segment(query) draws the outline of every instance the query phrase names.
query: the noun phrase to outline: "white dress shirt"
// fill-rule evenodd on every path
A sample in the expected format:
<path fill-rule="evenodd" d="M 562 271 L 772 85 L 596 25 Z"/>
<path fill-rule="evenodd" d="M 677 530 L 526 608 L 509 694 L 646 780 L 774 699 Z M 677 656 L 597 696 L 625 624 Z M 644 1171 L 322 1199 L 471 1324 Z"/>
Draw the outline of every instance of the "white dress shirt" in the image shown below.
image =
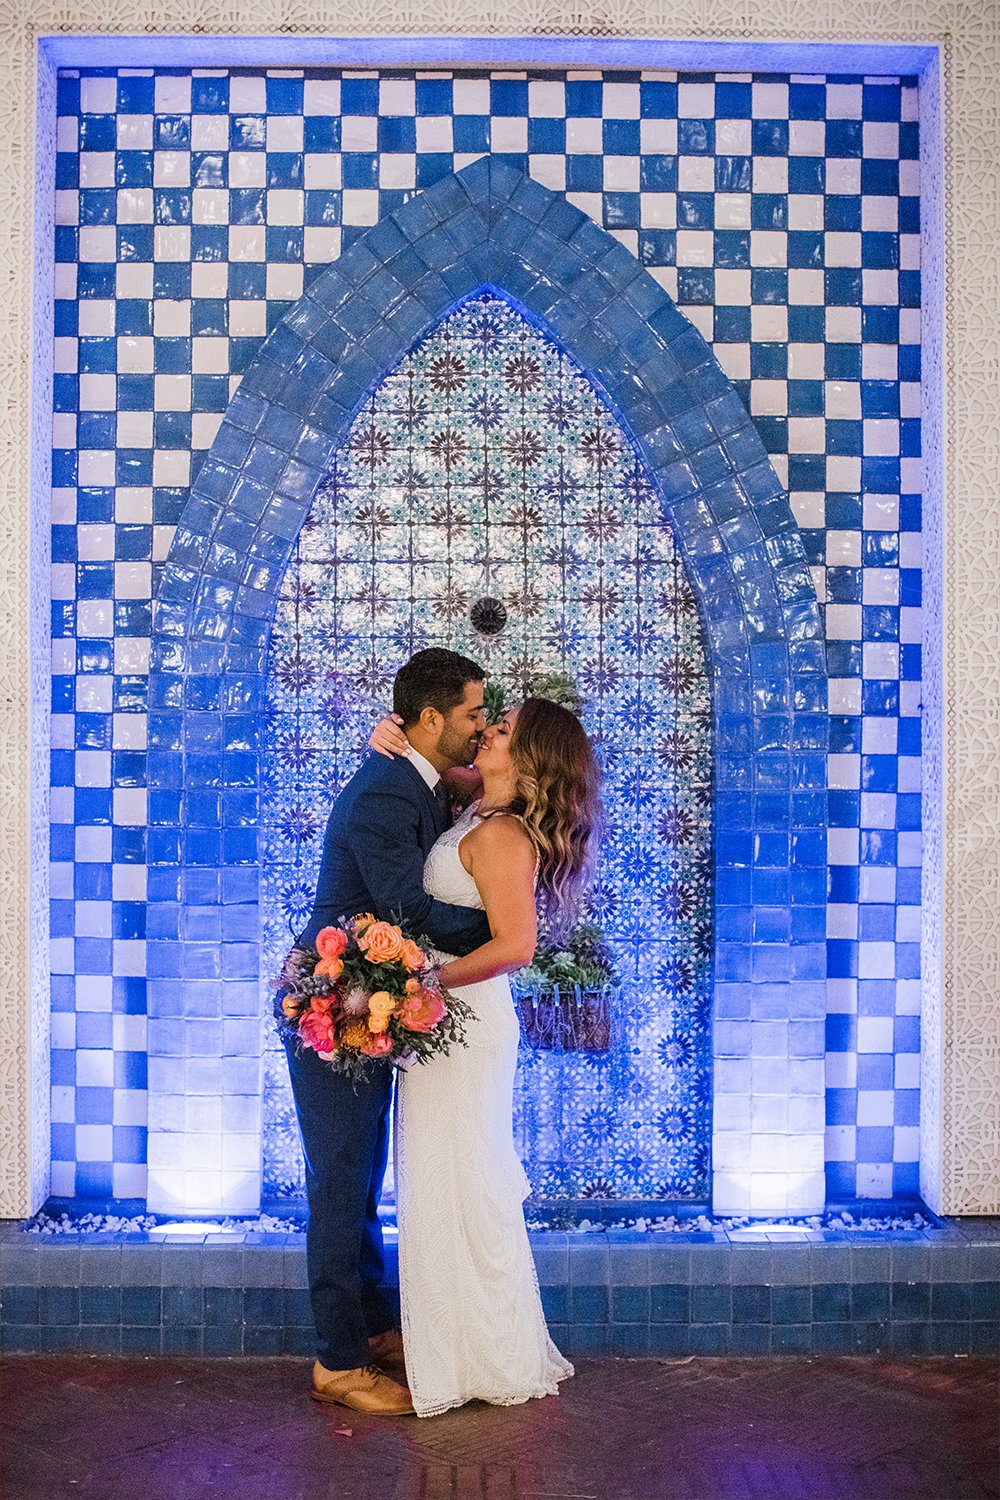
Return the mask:
<path fill-rule="evenodd" d="M 415 749 L 411 747 L 408 759 L 431 790 L 434 791 L 441 779 L 440 773 L 427 758 Z"/>

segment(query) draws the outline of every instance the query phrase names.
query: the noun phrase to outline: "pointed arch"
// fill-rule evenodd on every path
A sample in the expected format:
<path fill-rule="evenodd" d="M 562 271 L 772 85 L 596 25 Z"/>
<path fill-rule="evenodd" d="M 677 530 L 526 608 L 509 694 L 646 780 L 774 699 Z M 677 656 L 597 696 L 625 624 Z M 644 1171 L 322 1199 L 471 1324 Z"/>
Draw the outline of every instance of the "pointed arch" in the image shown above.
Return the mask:
<path fill-rule="evenodd" d="M 826 838 L 826 672 L 819 612 L 804 550 L 787 499 L 741 401 L 700 334 L 627 250 L 562 198 L 497 159 L 484 158 L 430 188 L 367 232 L 315 281 L 263 346 L 236 392 L 182 514 L 155 602 L 150 684 L 149 849 L 150 1207 L 166 1210 L 253 1209 L 260 1183 L 260 1046 L 253 1041 L 257 1013 L 257 746 L 269 630 L 284 568 L 325 468 L 369 390 L 457 302 L 487 285 L 517 300 L 600 386 L 646 462 L 703 611 L 715 701 L 716 869 L 714 1204 L 720 1212 L 813 1212 L 823 1201 Z"/>

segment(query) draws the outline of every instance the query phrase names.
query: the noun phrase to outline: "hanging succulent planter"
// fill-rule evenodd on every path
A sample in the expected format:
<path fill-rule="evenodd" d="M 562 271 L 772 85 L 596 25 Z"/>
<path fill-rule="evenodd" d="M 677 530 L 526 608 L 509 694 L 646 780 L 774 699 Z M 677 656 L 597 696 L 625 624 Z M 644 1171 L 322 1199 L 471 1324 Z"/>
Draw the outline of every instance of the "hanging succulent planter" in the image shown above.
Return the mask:
<path fill-rule="evenodd" d="M 596 1053 L 610 1051 L 612 1041 L 612 1001 L 616 988 L 608 984 L 598 989 L 581 989 L 579 985 L 564 988 L 556 985 L 549 989 L 540 989 L 534 986 L 524 987 L 515 982 L 514 991 L 524 1040 L 534 1049 Z"/>
<path fill-rule="evenodd" d="M 532 965 L 514 975 L 513 990 L 525 1041 L 534 1048 L 557 1051 L 607 1052 L 612 1044 L 612 1007 L 620 982 L 613 968 L 602 930 L 593 923 L 579 922 L 559 942 L 543 938 L 538 945 Z"/>

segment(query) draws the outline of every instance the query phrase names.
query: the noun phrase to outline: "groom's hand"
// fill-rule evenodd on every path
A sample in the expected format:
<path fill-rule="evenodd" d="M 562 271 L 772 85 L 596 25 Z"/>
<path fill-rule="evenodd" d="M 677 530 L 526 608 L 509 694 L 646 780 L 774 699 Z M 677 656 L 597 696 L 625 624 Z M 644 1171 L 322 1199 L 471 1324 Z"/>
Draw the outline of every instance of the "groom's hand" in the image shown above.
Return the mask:
<path fill-rule="evenodd" d="M 406 757 L 410 754 L 411 746 L 401 727 L 403 722 L 400 716 L 392 714 L 381 721 L 375 728 L 369 740 L 370 747 L 387 758 Z"/>

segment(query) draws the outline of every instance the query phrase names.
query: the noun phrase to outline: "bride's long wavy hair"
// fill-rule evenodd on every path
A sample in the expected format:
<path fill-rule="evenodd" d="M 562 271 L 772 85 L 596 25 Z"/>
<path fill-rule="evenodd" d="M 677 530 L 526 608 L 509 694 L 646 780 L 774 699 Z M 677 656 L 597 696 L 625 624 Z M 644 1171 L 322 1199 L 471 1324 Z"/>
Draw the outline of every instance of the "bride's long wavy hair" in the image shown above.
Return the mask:
<path fill-rule="evenodd" d="M 562 932 L 579 915 L 591 875 L 599 830 L 599 775 L 591 743 L 578 717 L 565 708 L 544 698 L 529 698 L 521 705 L 511 734 L 510 753 L 517 779 L 517 791 L 509 810 L 520 815 L 532 839 L 539 857 L 538 888 L 546 923 L 552 933 Z"/>

